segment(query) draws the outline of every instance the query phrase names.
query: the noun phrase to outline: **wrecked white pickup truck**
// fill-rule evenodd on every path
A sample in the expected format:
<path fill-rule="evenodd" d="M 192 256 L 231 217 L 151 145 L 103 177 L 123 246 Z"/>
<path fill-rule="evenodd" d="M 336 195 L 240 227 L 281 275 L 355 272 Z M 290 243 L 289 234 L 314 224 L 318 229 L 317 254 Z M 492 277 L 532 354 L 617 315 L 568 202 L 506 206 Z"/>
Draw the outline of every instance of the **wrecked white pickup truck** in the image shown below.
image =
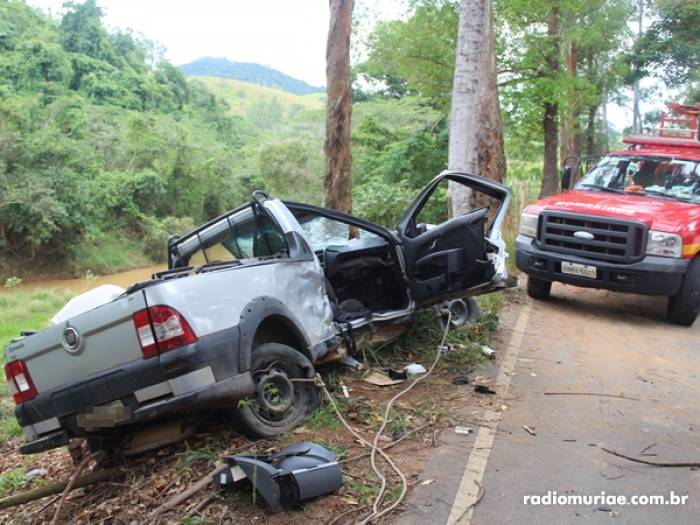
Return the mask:
<path fill-rule="evenodd" d="M 427 186 L 405 213 L 395 232 L 348 215 L 310 205 L 282 202 L 256 191 L 251 202 L 208 223 L 185 236 L 172 238 L 168 243 L 169 269 L 134 285 L 114 299 L 35 333 L 27 333 L 11 342 L 5 351 L 7 380 L 17 405 L 15 413 L 28 439 L 20 452 L 34 453 L 67 444 L 71 437 L 85 436 L 95 448 L 122 438 L 134 424 L 178 412 L 204 408 L 222 408 L 234 417 L 238 429 L 251 436 L 274 436 L 299 424 L 317 405 L 314 364 L 347 355 L 357 337 L 382 327 L 405 324 L 418 308 L 452 298 L 478 295 L 514 285 L 515 279 L 507 275 L 505 246 L 500 231 L 512 195 L 505 186 L 480 177 L 445 171 Z M 486 194 L 494 204 L 491 215 L 486 207 L 432 226 L 418 222 L 429 200 L 441 194 L 448 180 Z"/>

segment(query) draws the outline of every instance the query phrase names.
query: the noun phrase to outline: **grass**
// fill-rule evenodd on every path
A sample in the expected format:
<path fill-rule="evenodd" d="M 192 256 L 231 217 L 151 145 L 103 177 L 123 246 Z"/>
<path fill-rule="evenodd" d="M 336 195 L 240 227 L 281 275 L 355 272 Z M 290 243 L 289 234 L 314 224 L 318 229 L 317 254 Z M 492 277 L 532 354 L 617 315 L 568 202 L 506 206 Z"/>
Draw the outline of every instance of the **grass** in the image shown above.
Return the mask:
<path fill-rule="evenodd" d="M 328 429 L 335 432 L 340 427 L 340 423 L 333 408 L 329 403 L 325 403 L 320 407 L 304 422 L 304 426 L 311 431 L 318 431 L 324 429 Z M 339 406 L 341 410 L 343 409 Z"/>
<path fill-rule="evenodd" d="M 29 482 L 26 476 L 26 470 L 23 466 L 18 468 L 11 469 L 0 474 L 0 496 L 4 496 L 12 493 L 21 488 Z"/>
<path fill-rule="evenodd" d="M 46 327 L 51 316 L 61 308 L 70 298 L 70 294 L 48 290 L 37 290 L 29 292 L 13 290 L 14 291 L 0 291 L 0 318 L 2 322 L 0 326 L 0 348 L 4 349 L 10 340 L 18 336 L 21 330 L 27 330 L 40 329 Z M 13 415 L 14 402 L 8 397 L 8 390 L 4 373 L 0 377 L 0 444 L 21 434 L 21 430 Z M 4 351 L 0 360 L 0 364 L 4 364 Z"/>
<path fill-rule="evenodd" d="M 296 106 L 306 110 L 320 110 L 325 107 L 324 94 L 320 93 L 315 93 L 303 96 L 268 87 L 253 84 L 236 80 L 210 77 L 195 77 L 206 85 L 209 90 L 217 96 L 225 100 L 229 105 L 228 113 L 233 116 L 247 116 L 257 104 L 275 101 L 286 111 Z"/>

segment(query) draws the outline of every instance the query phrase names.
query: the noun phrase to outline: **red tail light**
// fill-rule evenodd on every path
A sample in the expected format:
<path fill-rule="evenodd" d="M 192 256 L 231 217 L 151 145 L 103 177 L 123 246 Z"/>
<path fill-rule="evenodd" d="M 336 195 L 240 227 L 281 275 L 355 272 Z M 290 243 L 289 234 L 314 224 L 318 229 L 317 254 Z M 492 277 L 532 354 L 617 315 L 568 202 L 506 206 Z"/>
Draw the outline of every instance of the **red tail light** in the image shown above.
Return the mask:
<path fill-rule="evenodd" d="M 159 305 L 137 312 L 132 316 L 144 358 L 150 358 L 161 352 L 166 352 L 182 346 L 196 342 L 197 338 L 188 323 L 173 307 Z"/>
<path fill-rule="evenodd" d="M 24 402 L 32 399 L 37 396 L 37 391 L 29 374 L 26 364 L 21 360 L 17 360 L 9 362 L 5 366 L 5 372 L 10 391 L 13 396 L 15 403 L 19 405 Z"/>

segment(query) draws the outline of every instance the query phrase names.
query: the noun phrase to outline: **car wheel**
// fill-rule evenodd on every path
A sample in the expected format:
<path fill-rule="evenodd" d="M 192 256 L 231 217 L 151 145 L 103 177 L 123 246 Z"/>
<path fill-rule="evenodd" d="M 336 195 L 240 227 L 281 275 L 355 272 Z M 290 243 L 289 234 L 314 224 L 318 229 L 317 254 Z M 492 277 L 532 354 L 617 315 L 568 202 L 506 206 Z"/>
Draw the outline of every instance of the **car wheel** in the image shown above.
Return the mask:
<path fill-rule="evenodd" d="M 694 322 L 700 308 L 700 259 L 696 258 L 690 262 L 686 273 L 683 279 L 680 291 L 678 294 L 669 298 L 667 313 L 667 320 L 672 323 L 685 326 L 691 326 Z"/>
<path fill-rule="evenodd" d="M 551 293 L 552 282 L 533 277 L 534 276 L 528 276 L 527 283 L 527 293 L 531 298 L 538 299 L 545 299 L 549 297 Z"/>
<path fill-rule="evenodd" d="M 260 438 L 272 437 L 286 432 L 298 425 L 317 408 L 319 399 L 315 385 L 309 381 L 294 381 L 299 379 L 308 380 L 314 378 L 315 372 L 312 363 L 298 351 L 286 345 L 275 343 L 267 343 L 254 348 L 251 358 L 251 369 L 255 386 L 255 393 L 253 397 L 239 401 L 232 415 L 238 430 L 246 436 Z"/>

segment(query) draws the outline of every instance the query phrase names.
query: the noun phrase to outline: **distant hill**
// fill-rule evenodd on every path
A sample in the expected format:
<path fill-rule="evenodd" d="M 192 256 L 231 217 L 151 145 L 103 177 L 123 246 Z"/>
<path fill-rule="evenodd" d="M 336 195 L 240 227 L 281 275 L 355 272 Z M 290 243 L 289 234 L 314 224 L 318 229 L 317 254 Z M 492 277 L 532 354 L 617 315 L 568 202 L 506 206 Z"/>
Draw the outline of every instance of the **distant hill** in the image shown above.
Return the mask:
<path fill-rule="evenodd" d="M 298 105 L 306 110 L 317 110 L 325 108 L 325 93 L 317 92 L 304 95 L 299 95 L 278 89 L 230 79 L 211 77 L 197 77 L 192 79 L 202 82 L 210 92 L 228 103 L 230 115 L 247 116 L 251 110 L 256 104 L 277 101 L 283 109 L 287 110 Z"/>
<path fill-rule="evenodd" d="M 270 67 L 254 63 L 231 61 L 225 58 L 204 57 L 179 67 L 186 76 L 199 76 L 227 78 L 274 88 L 300 95 L 305 95 L 325 91 L 320 87 L 312 86 L 301 80 L 296 79 Z"/>

